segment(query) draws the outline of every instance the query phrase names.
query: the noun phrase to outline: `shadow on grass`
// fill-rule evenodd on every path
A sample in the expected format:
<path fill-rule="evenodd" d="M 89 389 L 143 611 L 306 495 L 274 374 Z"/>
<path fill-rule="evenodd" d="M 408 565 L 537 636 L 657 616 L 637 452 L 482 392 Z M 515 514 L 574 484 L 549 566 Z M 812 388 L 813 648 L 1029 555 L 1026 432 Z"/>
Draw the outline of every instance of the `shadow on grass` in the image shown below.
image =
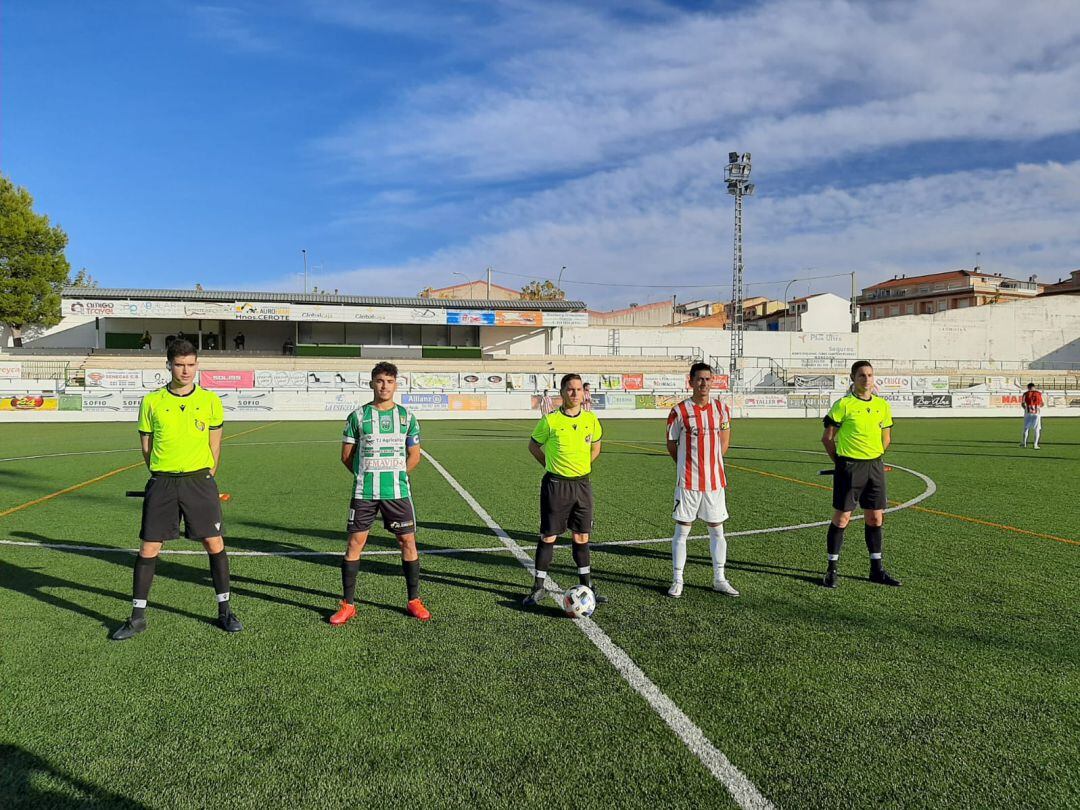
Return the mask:
<path fill-rule="evenodd" d="M 98 808 L 116 810 L 141 810 L 146 806 L 71 776 L 53 767 L 43 759 L 15 745 L 0 744 L 0 794 L 12 803 L 4 803 L 4 807 L 48 808 L 52 810 L 75 810 L 79 808 Z"/>

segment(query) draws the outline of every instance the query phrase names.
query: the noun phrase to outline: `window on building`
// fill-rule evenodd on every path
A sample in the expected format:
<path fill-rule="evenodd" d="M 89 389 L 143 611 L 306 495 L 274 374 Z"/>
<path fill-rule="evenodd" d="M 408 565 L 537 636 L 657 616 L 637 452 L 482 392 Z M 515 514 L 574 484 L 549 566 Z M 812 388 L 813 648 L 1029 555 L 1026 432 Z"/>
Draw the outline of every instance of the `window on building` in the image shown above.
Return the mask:
<path fill-rule="evenodd" d="M 944 283 L 940 282 L 934 284 L 934 291 L 938 291 L 946 289 Z"/>
<path fill-rule="evenodd" d="M 957 305 L 958 308 L 965 308 L 970 306 L 970 299 L 963 298 L 965 299 L 959 299 Z"/>
<path fill-rule="evenodd" d="M 947 300 L 939 300 L 937 303 L 937 310 L 942 311 L 946 310 L 947 306 Z"/>
<path fill-rule="evenodd" d="M 906 306 L 906 314 L 914 314 L 915 308 L 914 303 L 908 303 Z"/>
<path fill-rule="evenodd" d="M 899 305 L 891 305 L 889 311 L 890 316 L 895 316 L 900 314 L 900 309 Z"/>
<path fill-rule="evenodd" d="M 881 306 L 876 306 L 876 317 L 883 317 L 885 314 L 885 307 Z"/>

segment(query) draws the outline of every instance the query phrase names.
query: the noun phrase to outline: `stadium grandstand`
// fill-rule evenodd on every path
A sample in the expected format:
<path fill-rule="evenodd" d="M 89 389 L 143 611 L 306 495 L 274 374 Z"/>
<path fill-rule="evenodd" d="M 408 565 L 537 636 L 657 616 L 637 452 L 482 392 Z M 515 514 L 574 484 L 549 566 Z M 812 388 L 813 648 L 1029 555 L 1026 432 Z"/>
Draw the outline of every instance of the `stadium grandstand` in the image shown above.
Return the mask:
<path fill-rule="evenodd" d="M 718 372 L 719 387 L 738 416 L 818 416 L 847 384 L 846 370 L 855 358 L 870 358 L 878 372 L 880 392 L 899 410 L 915 415 L 999 415 L 1018 408 L 1022 387 L 1033 380 L 1047 395 L 1047 415 L 1080 415 L 1080 304 L 1075 295 L 1042 296 L 1028 300 L 865 321 L 852 328 L 844 298 L 816 296 L 821 316 L 810 317 L 805 298 L 791 303 L 791 317 L 772 317 L 770 329 L 746 331 L 741 390 L 730 390 L 728 365 L 730 330 L 685 323 L 644 326 L 598 317 L 583 302 L 492 299 L 389 298 L 327 294 L 68 287 L 63 291 L 61 323 L 26 337 L 25 346 L 4 348 L 0 360 L 1 420 L 130 420 L 143 393 L 166 382 L 163 356 L 166 343 L 181 336 L 200 346 L 201 384 L 220 392 L 233 418 L 333 419 L 354 408 L 373 362 L 390 359 L 401 368 L 403 402 L 434 417 L 526 416 L 543 407 L 562 373 L 576 371 L 592 384 L 594 406 L 615 417 L 662 415 L 686 390 L 685 372 L 692 361 L 710 362 Z"/>

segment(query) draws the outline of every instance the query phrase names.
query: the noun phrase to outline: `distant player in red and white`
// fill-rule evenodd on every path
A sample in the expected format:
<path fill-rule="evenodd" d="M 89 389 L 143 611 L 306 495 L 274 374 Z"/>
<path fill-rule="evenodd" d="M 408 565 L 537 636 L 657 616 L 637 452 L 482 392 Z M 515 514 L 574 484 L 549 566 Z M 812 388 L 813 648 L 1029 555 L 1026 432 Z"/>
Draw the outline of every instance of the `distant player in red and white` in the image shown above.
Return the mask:
<path fill-rule="evenodd" d="M 583 410 L 592 411 L 592 395 L 590 385 L 590 383 L 586 382 L 583 385 L 584 396 L 582 406 Z"/>
<path fill-rule="evenodd" d="M 701 362 L 691 365 L 689 378 L 693 396 L 676 405 L 670 412 L 667 423 L 667 450 L 676 463 L 677 474 L 673 517 L 676 524 L 672 542 L 673 583 L 667 594 L 676 598 L 681 596 L 683 588 L 683 574 L 687 553 L 687 542 L 693 522 L 698 518 L 707 523 L 713 569 L 713 590 L 731 596 L 738 596 L 739 592 L 725 578 L 727 546 L 722 524 L 728 517 L 725 494 L 726 478 L 723 459 L 730 444 L 730 409 L 710 396 L 713 377 L 711 366 Z"/>
<path fill-rule="evenodd" d="M 1034 383 L 1028 383 L 1026 392 L 1022 396 L 1022 407 L 1024 414 L 1024 425 L 1021 446 L 1026 448 L 1029 431 L 1034 431 L 1034 449 L 1039 449 L 1039 443 L 1041 432 L 1041 411 L 1044 406 L 1044 401 L 1041 392 L 1036 388 Z"/>

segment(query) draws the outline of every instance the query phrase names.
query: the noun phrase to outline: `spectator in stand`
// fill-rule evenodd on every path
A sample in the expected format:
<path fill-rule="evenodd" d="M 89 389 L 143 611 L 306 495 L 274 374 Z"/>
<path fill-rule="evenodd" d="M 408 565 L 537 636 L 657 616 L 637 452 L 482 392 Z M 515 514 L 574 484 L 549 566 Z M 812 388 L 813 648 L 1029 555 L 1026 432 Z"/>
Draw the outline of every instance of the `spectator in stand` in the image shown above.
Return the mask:
<path fill-rule="evenodd" d="M 144 330 L 144 332 L 140 340 L 140 345 L 141 349 L 147 350 L 151 348 L 152 338 L 148 330 Z"/>
<path fill-rule="evenodd" d="M 235 350 L 240 351 L 244 350 L 245 346 L 245 337 L 242 332 L 238 332 L 234 338 L 234 344 Z"/>

